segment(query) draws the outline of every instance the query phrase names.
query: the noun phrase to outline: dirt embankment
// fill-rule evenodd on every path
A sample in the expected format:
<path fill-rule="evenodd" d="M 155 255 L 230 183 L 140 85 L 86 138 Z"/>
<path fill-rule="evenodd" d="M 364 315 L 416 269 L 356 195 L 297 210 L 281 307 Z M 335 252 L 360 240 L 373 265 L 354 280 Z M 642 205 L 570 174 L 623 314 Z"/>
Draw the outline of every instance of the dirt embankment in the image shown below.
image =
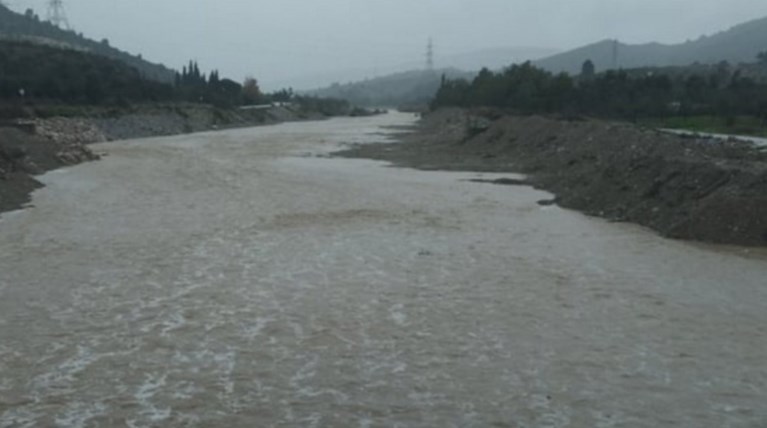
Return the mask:
<path fill-rule="evenodd" d="M 37 134 L 44 136 L 55 141 L 77 141 L 83 143 L 89 143 L 172 135 L 234 127 L 261 125 L 300 119 L 300 115 L 287 108 L 282 107 L 260 110 L 221 109 L 210 106 L 189 104 L 170 104 L 166 105 L 150 105 L 133 107 L 125 110 L 113 110 L 97 111 L 71 117 L 62 117 L 23 119 L 18 121 L 35 129 Z"/>
<path fill-rule="evenodd" d="M 203 105 L 170 104 L 133 107 L 129 110 L 113 111 L 89 111 L 78 117 L 32 118 L 9 120 L 0 125 L 0 212 L 18 209 L 28 202 L 30 193 L 42 185 L 33 177 L 53 169 L 99 158 L 86 144 L 125 139 L 172 135 L 233 127 L 250 126 L 313 118 L 306 114 L 294 111 L 287 107 L 276 107 L 264 110 L 225 110 Z"/>
<path fill-rule="evenodd" d="M 42 186 L 33 176 L 62 166 L 75 164 L 99 158 L 81 142 L 71 140 L 63 141 L 57 141 L 13 127 L 0 127 L 0 212 L 21 208 L 29 199 L 30 192 Z"/>
<path fill-rule="evenodd" d="M 443 110 L 426 116 L 414 132 L 404 135 L 402 144 L 364 145 L 339 154 L 344 156 L 372 158 L 390 161 L 398 165 L 426 169 L 496 172 L 517 172 L 527 174 L 532 185 L 553 192 L 559 205 L 617 221 L 633 222 L 652 228 L 668 237 L 738 245 L 767 246 L 767 152 L 745 142 L 674 136 L 626 124 L 592 120 L 570 121 L 539 117 L 510 116 L 491 111 Z M 498 184 L 517 184 L 514 180 Z"/>

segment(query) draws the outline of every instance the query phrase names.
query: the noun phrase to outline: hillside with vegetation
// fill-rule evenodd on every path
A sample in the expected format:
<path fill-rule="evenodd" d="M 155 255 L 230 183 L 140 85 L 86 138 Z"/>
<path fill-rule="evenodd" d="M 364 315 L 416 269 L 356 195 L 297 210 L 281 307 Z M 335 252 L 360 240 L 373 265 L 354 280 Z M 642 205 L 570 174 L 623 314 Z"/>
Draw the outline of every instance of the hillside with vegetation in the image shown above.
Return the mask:
<path fill-rule="evenodd" d="M 725 61 L 734 64 L 752 61 L 758 53 L 767 49 L 767 17 L 747 22 L 710 36 L 702 36 L 697 39 L 678 44 L 667 44 L 653 43 L 634 45 L 626 44 L 611 40 L 606 40 L 536 61 L 533 63 L 541 68 L 555 73 L 562 72 L 578 74 L 584 61 L 591 60 L 598 71 L 615 68 L 663 67 L 668 66 L 687 66 L 695 63 L 713 64 Z"/>
<path fill-rule="evenodd" d="M 512 66 L 501 72 L 493 72 L 484 68 L 472 81 L 461 79 L 444 79 L 432 104 L 432 108 L 449 107 L 494 107 L 521 114 L 557 114 L 567 116 L 588 116 L 635 121 L 652 121 L 662 124 L 677 119 L 693 119 L 702 126 L 710 126 L 711 130 L 728 132 L 739 131 L 751 134 L 764 134 L 767 121 L 767 81 L 756 77 L 759 69 L 767 73 L 767 53 L 759 56 L 761 62 L 734 68 L 725 62 L 715 66 L 697 66 L 686 68 L 666 68 L 625 70 L 596 73 L 590 62 L 583 63 L 581 76 L 573 77 L 564 73 L 554 74 L 528 63 Z M 749 129 L 741 129 L 745 123 L 749 125 Z"/>
<path fill-rule="evenodd" d="M 447 76 L 451 78 L 470 78 L 475 73 L 468 73 L 455 69 L 445 69 L 443 70 L 416 70 L 388 75 L 362 81 L 343 84 L 335 84 L 326 88 L 311 91 L 308 93 L 315 96 L 342 99 L 356 105 L 372 107 L 397 107 L 427 105 L 440 87 L 441 76 Z"/>
<path fill-rule="evenodd" d="M 249 78 L 242 84 L 220 76 L 216 70 L 207 74 L 201 71 L 196 62 L 191 62 L 175 75 L 172 83 L 164 83 L 147 78 L 135 69 L 122 62 L 87 52 L 22 41 L 0 41 L 0 117 L 7 118 L 62 114 L 67 115 L 80 111 L 79 107 L 86 106 L 106 107 L 130 110 L 133 104 L 162 103 L 190 103 L 207 105 L 227 109 L 250 105 L 267 105 L 274 102 L 291 103 L 304 112 L 318 113 L 328 116 L 348 114 L 352 109 L 347 101 L 306 96 L 298 96 L 288 89 L 268 94 L 262 93 L 255 79 Z"/>
<path fill-rule="evenodd" d="M 8 101 L 17 100 L 31 100 L 77 104 L 124 104 L 129 102 L 164 101 L 173 98 L 173 87 L 144 77 L 135 69 L 119 61 L 84 52 L 19 41 L 0 41 L 0 99 Z"/>
<path fill-rule="evenodd" d="M 148 62 L 139 55 L 134 55 L 112 47 L 106 39 L 99 42 L 89 39 L 78 33 L 61 29 L 48 22 L 42 20 L 29 8 L 24 15 L 17 13 L 0 4 L 0 39 L 30 41 L 35 43 L 68 48 L 88 52 L 116 60 L 135 68 L 145 78 L 171 84 L 174 78 L 174 71 L 162 65 Z"/>

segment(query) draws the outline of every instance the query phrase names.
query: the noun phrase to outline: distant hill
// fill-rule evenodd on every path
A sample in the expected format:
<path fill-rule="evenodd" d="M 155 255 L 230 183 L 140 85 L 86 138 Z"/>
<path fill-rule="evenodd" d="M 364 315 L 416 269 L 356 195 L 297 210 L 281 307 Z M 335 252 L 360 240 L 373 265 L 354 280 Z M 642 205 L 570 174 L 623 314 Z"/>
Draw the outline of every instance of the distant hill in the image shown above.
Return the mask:
<path fill-rule="evenodd" d="M 451 78 L 472 78 L 476 73 L 469 73 L 454 69 L 445 69 L 441 70 L 418 70 L 403 72 L 352 83 L 342 84 L 335 84 L 328 87 L 307 92 L 307 94 L 320 97 L 337 98 L 346 100 L 355 105 L 364 106 L 388 106 L 392 107 L 422 105 L 429 103 L 436 93 L 440 85 L 442 75 Z"/>
<path fill-rule="evenodd" d="M 695 63 L 709 64 L 727 61 L 733 64 L 744 62 L 753 62 L 759 52 L 767 50 L 767 18 L 762 18 L 738 25 L 730 29 L 711 36 L 703 36 L 695 40 L 679 44 L 667 45 L 655 43 L 632 45 L 617 42 L 617 67 L 625 69 L 658 66 L 683 66 Z M 535 61 L 535 65 L 553 72 L 567 72 L 573 74 L 580 73 L 582 65 L 589 58 L 595 64 L 597 71 L 614 68 L 614 53 L 616 41 L 605 40 L 590 45 Z"/>
<path fill-rule="evenodd" d="M 490 48 L 464 52 L 444 54 L 439 51 L 434 60 L 438 68 L 447 70 L 452 69 L 471 71 L 478 71 L 482 68 L 499 69 L 511 65 L 509 64 L 535 60 L 558 53 L 555 49 L 535 47 L 512 47 Z M 354 82 L 379 76 L 387 76 L 420 69 L 424 66 L 423 60 L 419 58 L 415 60 L 384 66 L 368 67 L 362 67 L 350 69 L 341 69 L 319 72 L 312 72 L 290 76 L 283 76 L 281 80 L 264 82 L 267 87 L 276 88 L 290 87 L 300 90 L 310 90 L 328 85 L 334 82 L 343 83 Z"/>
<path fill-rule="evenodd" d="M 7 40 L 21 40 L 45 45 L 68 48 L 87 52 L 117 60 L 130 66 L 139 71 L 143 77 L 165 83 L 173 83 L 175 72 L 162 65 L 149 62 L 145 60 L 139 55 L 133 55 L 110 46 L 106 40 L 99 42 L 94 41 L 72 31 L 63 30 L 49 23 L 41 20 L 34 13 L 20 14 L 15 12 L 0 4 L 0 38 Z"/>
<path fill-rule="evenodd" d="M 526 61 L 533 61 L 556 54 L 559 50 L 547 48 L 533 47 L 500 47 L 473 51 L 457 54 L 448 55 L 439 59 L 439 64 L 447 68 L 454 68 L 462 70 L 478 71 L 483 68 L 493 69 L 501 69 L 515 63 L 522 63 Z"/>
<path fill-rule="evenodd" d="M 80 50 L 65 49 L 26 41 L 0 40 L 0 100 L 18 100 L 23 98 L 57 103 L 99 105 L 122 105 L 136 101 L 163 101 L 173 99 L 173 86 L 142 77 L 136 69 L 120 61 Z"/>

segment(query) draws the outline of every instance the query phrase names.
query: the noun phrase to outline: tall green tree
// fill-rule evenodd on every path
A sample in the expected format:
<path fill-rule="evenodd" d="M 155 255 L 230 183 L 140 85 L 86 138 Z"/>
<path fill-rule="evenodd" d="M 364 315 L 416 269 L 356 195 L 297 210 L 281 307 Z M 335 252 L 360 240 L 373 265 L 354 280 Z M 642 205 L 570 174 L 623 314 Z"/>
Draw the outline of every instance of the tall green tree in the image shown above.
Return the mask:
<path fill-rule="evenodd" d="M 583 63 L 581 71 L 581 77 L 584 78 L 589 79 L 594 77 L 596 70 L 595 66 L 592 60 L 588 59 Z"/>

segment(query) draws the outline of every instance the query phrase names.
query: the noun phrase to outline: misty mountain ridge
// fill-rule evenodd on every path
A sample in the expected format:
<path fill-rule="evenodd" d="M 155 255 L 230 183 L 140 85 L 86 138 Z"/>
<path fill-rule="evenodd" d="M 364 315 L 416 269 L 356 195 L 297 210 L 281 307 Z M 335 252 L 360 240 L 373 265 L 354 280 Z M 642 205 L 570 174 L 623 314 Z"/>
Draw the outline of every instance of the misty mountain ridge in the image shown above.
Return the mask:
<path fill-rule="evenodd" d="M 364 74 L 357 74 L 357 80 L 340 79 L 331 85 L 323 88 L 305 91 L 310 94 L 323 97 L 340 98 L 360 106 L 414 106 L 428 104 L 440 86 L 442 76 L 452 79 L 462 78 L 471 80 L 482 67 L 502 68 L 511 64 L 543 57 L 557 51 L 549 48 L 531 47 L 501 47 L 473 51 L 439 57 L 435 60 L 443 67 L 436 70 L 424 70 L 422 64 L 415 61 L 391 68 L 390 74 L 377 73 L 377 77 L 360 79 Z M 339 81 L 349 82 L 343 84 Z"/>
<path fill-rule="evenodd" d="M 542 47 L 516 47 L 512 46 L 492 48 L 435 56 L 435 62 L 440 69 L 452 72 L 451 70 L 478 71 L 483 67 L 500 68 L 513 63 L 539 59 L 555 53 L 560 50 Z M 333 70 L 319 73 L 307 74 L 284 78 L 279 81 L 269 82 L 264 82 L 266 86 L 275 88 L 290 87 L 301 90 L 312 91 L 335 84 L 342 84 L 390 76 L 395 74 L 412 72 L 423 69 L 425 65 L 424 59 L 420 59 L 387 66 L 339 70 Z"/>
<path fill-rule="evenodd" d="M 452 68 L 436 70 L 413 70 L 345 84 L 334 84 L 328 87 L 307 92 L 307 94 L 314 96 L 344 99 L 355 105 L 380 107 L 385 106 L 395 107 L 424 105 L 429 103 L 440 86 L 442 76 L 453 79 L 462 78 L 471 78 L 476 74 Z"/>
<path fill-rule="evenodd" d="M 737 25 L 728 30 L 709 36 L 701 36 L 696 40 L 678 44 L 653 43 L 630 45 L 611 40 L 605 40 L 566 52 L 533 61 L 534 65 L 555 73 L 564 72 L 575 75 L 580 74 L 584 61 L 591 60 L 595 64 L 597 71 L 615 68 L 634 69 L 653 67 L 688 67 L 694 64 L 715 64 L 724 61 L 734 64 L 754 62 L 758 53 L 767 50 L 767 17 Z M 403 104 L 427 103 L 439 87 L 440 77 L 443 72 L 410 71 L 342 85 L 337 84 L 311 92 L 318 95 L 341 98 L 362 105 L 382 105 L 395 106 Z M 485 68 L 496 70 L 529 60 L 543 50 L 534 48 L 525 55 L 524 48 L 501 48 L 454 56 L 450 60 L 455 64 L 460 57 L 467 60 L 462 68 L 470 70 Z M 472 79 L 477 73 L 462 71 L 458 68 L 447 68 L 444 72 L 449 79 L 459 78 Z"/>
<path fill-rule="evenodd" d="M 41 21 L 38 16 L 33 13 L 19 14 L 0 4 L 0 38 L 8 40 L 18 40 L 53 47 L 69 49 L 91 53 L 119 61 L 132 67 L 139 71 L 143 77 L 165 83 L 172 83 L 176 72 L 160 64 L 156 64 L 145 60 L 139 55 L 133 55 L 110 46 L 107 40 L 99 42 L 87 38 L 74 32 L 61 29 L 46 21 Z"/>
<path fill-rule="evenodd" d="M 477 71 L 483 68 L 496 69 L 500 69 L 514 63 L 521 63 L 527 61 L 533 61 L 559 53 L 559 49 L 546 48 L 540 47 L 499 47 L 484 49 L 457 54 L 449 55 L 441 59 L 445 67 L 468 71 Z"/>
<path fill-rule="evenodd" d="M 584 62 L 591 59 L 598 71 L 615 68 L 627 69 L 645 67 L 688 66 L 695 63 L 710 64 L 725 61 L 733 64 L 753 62 L 758 53 L 767 50 L 767 17 L 736 25 L 728 30 L 709 36 L 702 36 L 697 39 L 678 44 L 647 43 L 634 45 L 621 43 L 613 40 L 605 40 L 533 62 L 538 66 L 555 73 L 564 72 L 578 75 Z"/>

